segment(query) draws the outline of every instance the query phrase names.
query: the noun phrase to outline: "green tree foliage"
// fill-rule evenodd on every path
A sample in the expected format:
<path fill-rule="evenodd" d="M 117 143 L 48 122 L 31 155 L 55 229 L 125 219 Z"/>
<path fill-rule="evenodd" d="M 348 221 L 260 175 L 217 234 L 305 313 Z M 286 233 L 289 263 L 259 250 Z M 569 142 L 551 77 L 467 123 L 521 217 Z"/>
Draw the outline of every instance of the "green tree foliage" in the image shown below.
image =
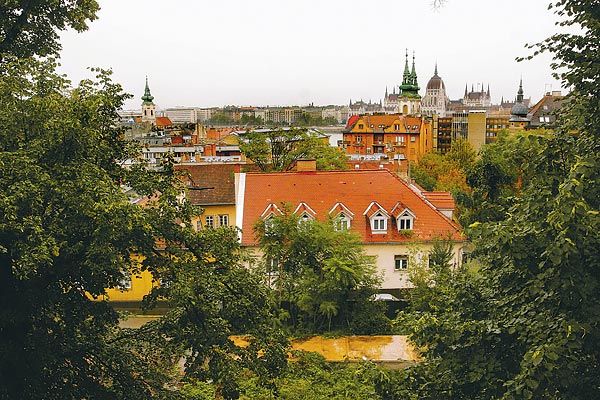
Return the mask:
<path fill-rule="evenodd" d="M 412 163 L 410 169 L 411 178 L 415 180 L 420 186 L 429 191 L 437 190 L 442 191 L 449 191 L 454 194 L 468 191 L 468 186 L 465 181 L 467 171 L 472 166 L 476 159 L 476 154 L 469 142 L 461 139 L 454 142 L 450 150 L 447 154 L 443 154 L 433 152 L 427 153 L 419 159 L 419 163 Z"/>
<path fill-rule="evenodd" d="M 287 129 L 276 128 L 272 129 L 248 130 L 240 141 L 240 149 L 257 167 L 266 172 L 273 171 L 288 171 L 295 167 L 297 161 L 301 159 L 316 159 L 319 167 L 325 169 L 341 169 L 345 164 L 346 157 L 343 152 L 329 149 L 329 143 L 316 131 L 303 128 L 293 128 Z"/>
<path fill-rule="evenodd" d="M 254 114 L 243 113 L 240 119 L 239 124 L 243 126 L 260 126 L 264 125 L 264 121 L 262 117 L 253 115 Z"/>
<path fill-rule="evenodd" d="M 45 399 L 86 398 L 91 396 L 132 398 L 149 396 L 153 390 L 162 391 L 160 381 L 148 382 L 135 370 L 143 356 L 136 358 L 127 348 L 135 345 L 117 327 L 117 315 L 106 302 L 92 301 L 109 287 L 115 287 L 136 264 L 130 255 L 141 246 L 152 243 L 141 208 L 130 204 L 120 190 L 118 182 L 125 177 L 125 172 L 114 160 L 127 158 L 128 149 L 120 139 L 122 132 L 114 127 L 117 111 L 126 97 L 105 71 L 97 71 L 97 79 L 84 81 L 76 88 L 52 72 L 55 66 L 51 61 L 7 60 L 0 66 L 0 273 L 0 382 L 0 398 Z"/>
<path fill-rule="evenodd" d="M 467 170 L 466 181 L 470 190 L 456 193 L 456 198 L 461 210 L 459 220 L 464 227 L 476 222 L 483 222 L 503 220 L 509 207 L 514 204 L 514 199 L 520 194 L 520 189 L 528 178 L 521 168 L 540 151 L 541 142 L 546 132 L 542 131 L 523 131 L 512 133 L 502 132 L 495 142 L 482 147 L 479 159 Z"/>
<path fill-rule="evenodd" d="M 159 170 L 146 170 L 142 164 L 126 170 L 117 162 L 140 153 L 123 140 L 123 131 L 114 125 L 126 95 L 110 79 L 110 72 L 96 70 L 96 77 L 74 86 L 54 72 L 55 64 L 28 59 L 7 61 L 0 67 L 0 318 L 0 398 L 37 399 L 119 398 L 128 399 L 173 397 L 177 394 L 169 389 L 178 381 L 173 364 L 185 353 L 188 377 L 217 381 L 221 397 L 237 398 L 236 370 L 253 367 L 267 381 L 286 365 L 285 340 L 269 329 L 268 294 L 257 278 L 241 265 L 236 232 L 222 229 L 195 233 L 189 222 L 199 211 L 180 198 L 184 187 L 167 157 Z M 148 299 L 148 305 L 162 296 L 173 309 L 165 318 L 138 331 L 119 330 L 118 315 L 106 301 L 100 301 L 107 288 L 116 287 L 131 274 L 147 269 L 161 285 Z M 130 203 L 119 187 L 125 181 L 148 200 L 144 207 Z M 231 333 L 247 333 L 255 337 L 250 346 L 238 349 L 226 336 Z"/>
<path fill-rule="evenodd" d="M 600 88 L 600 70 L 597 64 L 600 39 L 598 2 L 562 0 L 551 6 L 563 20 L 560 25 L 581 27 L 576 33 L 556 34 L 536 47 L 540 51 L 550 51 L 555 54 L 556 66 L 564 68 L 557 72 L 564 85 L 572 87 L 567 112 L 556 131 L 536 139 L 537 144 L 520 166 L 522 183 L 512 202 L 500 205 L 504 211 L 498 220 L 473 224 L 470 228 L 475 241 L 475 257 L 480 266 L 478 272 L 456 277 L 449 282 L 447 293 L 434 294 L 430 303 L 437 305 L 413 324 L 412 340 L 422 347 L 427 361 L 417 368 L 403 372 L 401 377 L 387 378 L 395 383 L 381 386 L 390 399 L 409 398 L 405 394 L 417 391 L 423 398 L 498 399 L 579 399 L 600 397 L 600 370 L 598 361 L 600 337 L 600 233 L 600 151 L 598 92 Z"/>
<path fill-rule="evenodd" d="M 263 256 L 263 264 L 271 279 L 270 285 L 275 291 L 282 321 L 295 332 L 315 333 L 335 329 L 339 329 L 355 333 L 369 333 L 386 329 L 383 305 L 372 300 L 379 282 L 372 257 L 365 255 L 359 236 L 343 230 L 337 231 L 332 222 L 308 221 L 302 220 L 298 215 L 287 212 L 282 216 L 275 216 L 260 222 L 255 226 Z"/>
<path fill-rule="evenodd" d="M 334 117 L 330 116 L 324 118 L 320 116 L 315 116 L 307 112 L 303 112 L 299 118 L 295 121 L 295 125 L 303 127 L 314 126 L 318 126 L 337 125 L 338 123 Z"/>
<path fill-rule="evenodd" d="M 332 399 L 345 400 L 360 400 L 365 399 L 376 400 L 381 399 L 375 392 L 372 376 L 378 373 L 375 365 L 369 362 L 361 363 L 328 363 L 319 354 L 299 352 L 293 355 L 297 358 L 290 366 L 289 370 L 276 381 L 278 389 L 275 397 L 273 392 L 268 391 L 256 384 L 258 380 L 250 374 L 244 382 L 244 388 L 247 395 L 240 397 L 247 400 L 276 398 L 286 400 L 306 399 L 311 400 L 328 400 Z"/>
<path fill-rule="evenodd" d="M 235 122 L 233 120 L 228 114 L 224 113 L 217 113 L 213 115 L 212 115 L 208 122 L 210 124 L 221 126 L 224 126 L 231 125 Z"/>
<path fill-rule="evenodd" d="M 32 0 L 30 1 L 3 1 L 0 5 L 0 62 L 10 55 L 22 58 L 37 56 L 57 55 L 61 48 L 57 31 L 61 31 L 71 27 L 79 32 L 86 30 L 88 21 L 94 21 L 100 5 L 94 0 L 60 1 L 40 0 Z"/>

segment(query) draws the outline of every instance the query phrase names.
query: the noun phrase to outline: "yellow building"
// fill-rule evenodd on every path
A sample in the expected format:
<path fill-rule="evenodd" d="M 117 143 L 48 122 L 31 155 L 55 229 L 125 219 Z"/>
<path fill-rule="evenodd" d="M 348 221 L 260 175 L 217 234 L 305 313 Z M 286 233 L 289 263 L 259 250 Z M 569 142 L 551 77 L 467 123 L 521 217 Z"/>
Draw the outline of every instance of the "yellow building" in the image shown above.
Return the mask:
<path fill-rule="evenodd" d="M 181 165 L 177 166 L 178 170 L 185 172 L 187 176 L 183 178 L 187 189 L 186 199 L 194 205 L 202 208 L 201 214 L 196 218 L 192 222 L 197 230 L 214 228 L 222 226 L 234 226 L 236 218 L 235 211 L 235 173 L 240 171 L 240 164 L 195 164 L 193 165 Z"/>

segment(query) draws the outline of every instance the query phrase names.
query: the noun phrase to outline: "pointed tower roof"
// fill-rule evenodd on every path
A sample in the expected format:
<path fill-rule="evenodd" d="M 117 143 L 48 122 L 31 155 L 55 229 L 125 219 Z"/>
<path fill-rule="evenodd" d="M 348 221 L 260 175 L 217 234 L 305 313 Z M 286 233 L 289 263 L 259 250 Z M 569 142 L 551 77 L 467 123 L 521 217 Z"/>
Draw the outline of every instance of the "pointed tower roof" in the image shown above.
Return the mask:
<path fill-rule="evenodd" d="M 404 69 L 402 85 L 406 85 L 410 84 L 409 80 L 410 76 L 410 73 L 408 61 L 408 51 L 406 48 L 405 53 L 405 65 Z"/>
<path fill-rule="evenodd" d="M 412 65 L 411 73 L 410 75 L 411 79 L 411 83 L 414 87 L 414 89 L 418 91 L 419 87 L 418 88 L 417 76 L 415 66 L 415 53 L 413 50 Z"/>
<path fill-rule="evenodd" d="M 510 122 L 517 121 L 521 121 L 526 120 L 527 115 L 529 110 L 527 106 L 523 102 L 523 97 L 522 78 L 521 78 L 517 95 L 516 102 L 511 109 L 511 117 L 509 120 Z"/>
<path fill-rule="evenodd" d="M 146 75 L 146 79 L 144 95 L 140 98 L 142 99 L 144 104 L 148 104 L 146 105 L 152 104 L 154 97 L 151 95 L 148 83 L 148 79 Z"/>

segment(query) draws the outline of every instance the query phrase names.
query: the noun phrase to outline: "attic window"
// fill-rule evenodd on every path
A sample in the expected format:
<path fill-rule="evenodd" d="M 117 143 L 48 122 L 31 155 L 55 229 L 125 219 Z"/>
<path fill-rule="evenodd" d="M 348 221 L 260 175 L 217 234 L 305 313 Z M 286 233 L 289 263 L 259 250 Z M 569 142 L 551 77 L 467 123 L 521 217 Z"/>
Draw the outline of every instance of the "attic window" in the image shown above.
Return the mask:
<path fill-rule="evenodd" d="M 299 220 L 299 224 L 303 224 L 310 223 L 314 220 L 314 217 L 306 212 L 304 212 L 300 215 Z"/>
<path fill-rule="evenodd" d="M 334 221 L 334 227 L 336 231 L 346 231 L 350 229 L 351 219 L 349 216 L 342 212 L 340 212 L 337 216 Z"/>
<path fill-rule="evenodd" d="M 415 229 L 414 228 L 414 224 L 415 216 L 407 207 L 407 209 L 397 216 L 396 219 L 397 227 L 398 231 L 411 230 Z"/>
<path fill-rule="evenodd" d="M 370 218 L 371 226 L 372 233 L 385 233 L 387 230 L 387 225 L 388 217 L 384 214 L 381 212 L 377 212 Z"/>

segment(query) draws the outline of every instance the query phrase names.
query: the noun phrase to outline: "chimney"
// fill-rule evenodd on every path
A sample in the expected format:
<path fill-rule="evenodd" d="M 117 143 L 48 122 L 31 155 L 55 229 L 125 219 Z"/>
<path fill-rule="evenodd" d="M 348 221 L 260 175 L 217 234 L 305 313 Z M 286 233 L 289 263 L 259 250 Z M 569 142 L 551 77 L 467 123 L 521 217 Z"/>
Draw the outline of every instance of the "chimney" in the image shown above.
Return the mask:
<path fill-rule="evenodd" d="M 314 159 L 301 159 L 297 161 L 296 166 L 296 170 L 299 172 L 312 172 L 316 171 L 316 160 Z"/>

